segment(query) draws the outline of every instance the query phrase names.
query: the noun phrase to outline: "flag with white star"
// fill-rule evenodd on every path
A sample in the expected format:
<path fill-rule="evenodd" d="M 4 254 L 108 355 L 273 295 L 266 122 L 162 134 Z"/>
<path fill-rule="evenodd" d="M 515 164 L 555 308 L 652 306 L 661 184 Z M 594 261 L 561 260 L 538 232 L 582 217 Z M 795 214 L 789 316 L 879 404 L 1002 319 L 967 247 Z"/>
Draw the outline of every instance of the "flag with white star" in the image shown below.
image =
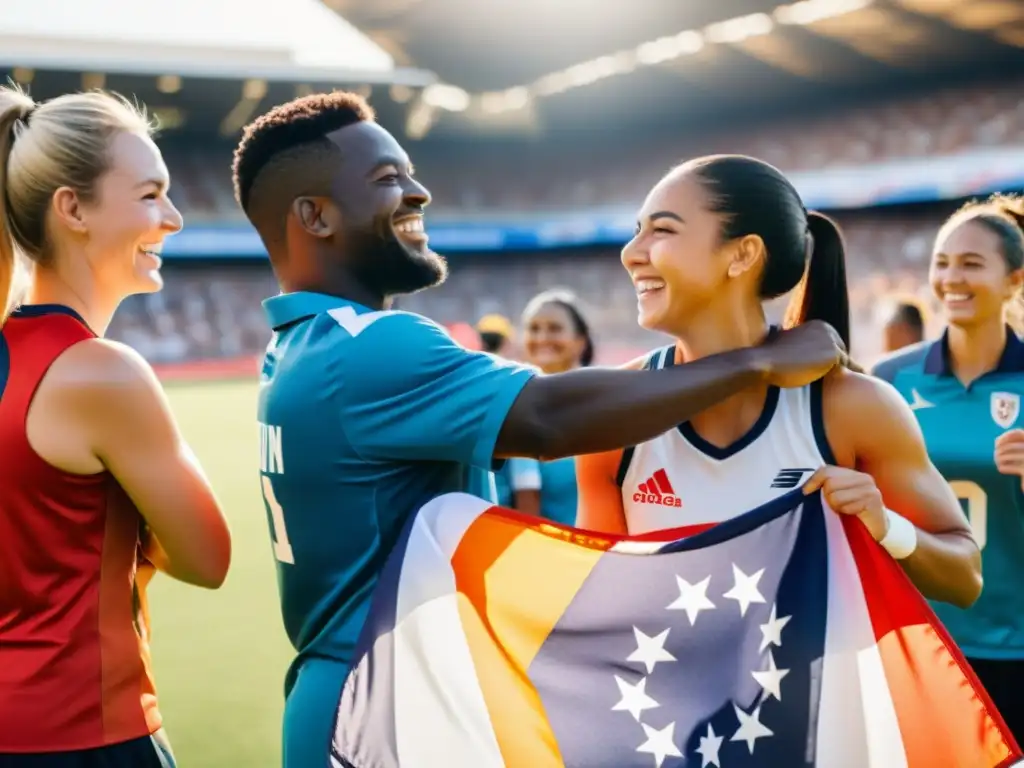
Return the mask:
<path fill-rule="evenodd" d="M 428 504 L 411 524 L 384 571 L 340 704 L 331 758 L 336 768 L 431 768 L 438 765 L 486 767 L 749 768 L 760 766 L 889 768 L 958 765 L 994 768 L 1018 764 L 1021 753 L 983 689 L 917 590 L 856 519 L 840 517 L 798 489 L 774 502 L 686 539 L 655 541 L 594 536 L 512 513 L 463 494 L 446 495 Z"/>

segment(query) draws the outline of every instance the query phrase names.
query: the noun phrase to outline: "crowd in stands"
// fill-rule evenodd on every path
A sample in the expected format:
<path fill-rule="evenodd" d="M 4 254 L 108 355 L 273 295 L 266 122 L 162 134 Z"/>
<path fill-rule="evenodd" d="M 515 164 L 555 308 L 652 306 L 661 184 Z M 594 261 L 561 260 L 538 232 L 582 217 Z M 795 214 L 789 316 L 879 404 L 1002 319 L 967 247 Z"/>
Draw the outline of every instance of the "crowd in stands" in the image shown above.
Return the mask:
<path fill-rule="evenodd" d="M 447 213 L 566 209 L 598 205 L 637 205 L 653 182 L 672 164 L 688 157 L 722 152 L 748 154 L 765 160 L 788 172 L 844 167 L 892 159 L 942 156 L 968 148 L 1024 144 L 1024 79 L 987 88 L 952 88 L 913 98 L 866 106 L 856 105 L 753 126 L 737 125 L 689 135 L 619 135 L 597 139 L 575 138 L 571 144 L 559 141 L 500 143 L 486 141 L 432 142 L 410 146 L 418 172 L 434 196 L 433 211 Z M 201 150 L 169 141 L 164 148 L 176 182 L 171 194 L 194 221 L 239 217 L 230 184 L 230 145 Z"/>
<path fill-rule="evenodd" d="M 496 253 L 450 257 L 451 275 L 444 285 L 400 300 L 400 307 L 424 314 L 443 324 L 472 323 L 486 314 L 497 313 L 515 319 L 532 295 L 554 286 L 572 289 L 586 307 L 598 344 L 598 361 L 618 362 L 659 342 L 657 338 L 636 326 L 636 297 L 614 247 L 530 253 Z M 188 264 L 179 267 L 172 262 L 165 267 L 166 288 L 162 293 L 131 298 L 116 316 L 110 334 L 131 344 L 156 363 L 178 362 L 186 359 L 259 354 L 270 337 L 259 302 L 278 290 L 266 261 L 216 265 Z M 837 214 L 847 236 L 854 326 L 854 352 L 867 359 L 878 353 L 878 329 L 885 306 L 882 300 L 896 293 L 914 295 L 928 302 L 929 292 L 925 280 L 932 239 L 947 210 L 929 207 L 919 212 L 889 212 Z M 772 309 L 778 318 L 785 301 L 779 300 Z"/>
<path fill-rule="evenodd" d="M 631 145 L 625 141 L 598 156 L 584 145 L 571 152 L 547 142 L 505 151 L 483 142 L 414 148 L 418 172 L 435 194 L 435 208 L 470 216 L 475 211 L 493 209 L 509 212 L 627 202 L 635 205 L 669 164 L 687 156 L 717 152 L 743 152 L 763 158 L 788 171 L 825 168 L 902 157 L 932 157 L 972 147 L 1024 144 L 1024 81 L 985 89 L 951 90 L 900 102 L 834 112 L 825 117 L 700 136 Z M 619 263 L 617 248 L 599 248 L 529 253 L 499 253 L 451 256 L 451 277 L 445 286 L 403 299 L 400 306 L 425 314 L 444 324 L 471 323 L 492 312 L 515 318 L 532 295 L 555 286 L 573 289 L 589 309 L 591 323 L 599 343 L 598 362 L 617 362 L 659 341 L 636 326 L 635 294 Z M 270 336 L 259 302 L 277 290 L 265 261 L 216 266 L 167 264 L 165 292 L 131 300 L 116 317 L 112 332 L 158 364 L 189 359 L 259 354 Z M 956 205 L 950 204 L 835 213 L 847 237 L 854 326 L 854 354 L 865 360 L 878 354 L 880 315 L 886 311 L 885 299 L 899 293 L 930 301 L 925 279 L 932 240 L 941 221 Z M 189 222 L 224 221 L 238 215 L 229 181 L 229 149 L 199 151 L 169 143 L 165 149 L 175 182 L 172 192 Z M 772 308 L 777 317 L 784 301 Z"/>

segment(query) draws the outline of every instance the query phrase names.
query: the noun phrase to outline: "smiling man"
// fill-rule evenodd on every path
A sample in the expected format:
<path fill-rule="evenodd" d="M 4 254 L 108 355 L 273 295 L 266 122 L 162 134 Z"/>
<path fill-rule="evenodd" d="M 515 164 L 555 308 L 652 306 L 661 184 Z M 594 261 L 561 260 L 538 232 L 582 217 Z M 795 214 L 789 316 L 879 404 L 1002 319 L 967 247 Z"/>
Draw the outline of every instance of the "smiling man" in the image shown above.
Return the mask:
<path fill-rule="evenodd" d="M 392 297 L 431 287 L 445 278 L 445 261 L 429 249 L 422 218 L 430 194 L 414 178 L 409 158 L 393 136 L 377 124 L 366 101 L 347 92 L 305 97 L 273 109 L 247 128 L 234 157 L 236 197 L 264 242 L 283 293 L 264 302 L 274 334 L 264 361 L 258 409 L 260 432 L 260 484 L 271 529 L 285 628 L 298 654 L 286 680 L 285 768 L 322 768 L 327 762 L 335 711 L 381 569 L 410 517 L 426 502 L 443 493 L 468 490 L 488 497 L 496 457 L 558 458 L 636 445 L 676 426 L 704 408 L 758 381 L 800 387 L 824 375 L 845 357 L 830 327 L 816 323 L 779 334 L 767 344 L 657 371 L 592 369 L 539 377 L 531 369 L 459 346 L 436 324 L 418 315 L 389 309 Z"/>

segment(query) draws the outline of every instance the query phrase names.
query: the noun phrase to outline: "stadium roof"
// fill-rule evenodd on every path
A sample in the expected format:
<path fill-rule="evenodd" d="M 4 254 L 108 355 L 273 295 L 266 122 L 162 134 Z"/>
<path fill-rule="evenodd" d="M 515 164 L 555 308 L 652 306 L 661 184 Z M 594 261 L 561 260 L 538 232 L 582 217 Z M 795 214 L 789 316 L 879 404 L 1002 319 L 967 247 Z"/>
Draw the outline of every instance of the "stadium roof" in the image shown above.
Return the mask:
<path fill-rule="evenodd" d="M 341 17 L 316 0 L 176 0 L 172 3 L 139 2 L 135 0 L 28 0 L 24 2 L 0 2 L 0 67 L 161 75 L 257 78 L 292 82 L 347 79 L 370 83 L 401 83 L 423 86 L 433 80 L 428 72 L 406 68 L 396 71 L 393 57 Z"/>
<path fill-rule="evenodd" d="M 972 74 L 1024 72 L 1024 3 L 1019 0 L 773 0 L 641 0 L 595 3 L 590 0 L 522 0 L 491 4 L 476 0 L 324 0 L 406 65 L 421 66 L 437 73 L 440 80 L 466 92 L 471 98 L 453 99 L 435 87 L 438 110 L 459 113 L 438 118 L 435 130 L 462 127 L 475 132 L 488 128 L 526 130 L 622 125 L 631 121 L 680 123 L 696 116 L 739 110 L 748 115 L 762 106 L 774 109 L 813 99 L 824 107 L 840 94 L 847 99 L 867 89 L 877 91 Z"/>

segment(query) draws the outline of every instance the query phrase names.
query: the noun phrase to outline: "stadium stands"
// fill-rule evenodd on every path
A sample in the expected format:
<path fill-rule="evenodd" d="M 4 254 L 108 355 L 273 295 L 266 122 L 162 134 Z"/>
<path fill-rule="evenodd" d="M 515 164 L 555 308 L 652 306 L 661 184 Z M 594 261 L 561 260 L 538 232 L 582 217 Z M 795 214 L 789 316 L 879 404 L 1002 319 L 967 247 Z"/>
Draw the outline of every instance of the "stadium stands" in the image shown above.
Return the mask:
<path fill-rule="evenodd" d="M 803 116 L 749 129 L 738 126 L 694 136 L 617 137 L 612 141 L 588 142 L 495 143 L 487 141 L 416 145 L 412 149 L 418 172 L 432 190 L 436 212 L 508 211 L 638 203 L 649 187 L 671 164 L 687 157 L 716 153 L 743 153 L 761 158 L 788 172 L 855 165 L 900 158 L 937 157 L 967 148 L 1024 144 L 1024 84 L 1023 80 L 986 89 L 956 88 L 910 99 L 865 106 L 853 106 L 828 114 Z M 196 221 L 239 217 L 230 188 L 230 145 L 199 150 L 193 145 L 169 144 L 164 148 L 176 180 L 173 196 Z"/>
<path fill-rule="evenodd" d="M 435 194 L 435 209 L 470 217 L 474 211 L 498 210 L 508 213 L 557 207 L 564 209 L 616 203 L 637 204 L 651 183 L 670 163 L 687 156 L 717 152 L 743 152 L 767 159 L 788 171 L 825 168 L 894 158 L 936 156 L 968 148 L 1024 143 L 1024 81 L 991 89 L 939 91 L 929 96 L 836 113 L 811 121 L 805 118 L 752 131 L 721 131 L 712 135 L 623 145 L 597 156 L 584 146 L 568 152 L 551 142 L 499 151 L 485 142 L 414 147 L 419 173 Z M 443 287 L 404 299 L 401 305 L 445 323 L 466 322 L 495 311 L 515 318 L 531 295 L 554 285 L 573 288 L 589 307 L 601 348 L 598 359 L 614 363 L 656 341 L 635 326 L 635 296 L 621 269 L 615 247 L 527 253 L 460 254 L 452 257 L 452 277 Z M 224 266 L 167 265 L 167 288 L 162 295 L 133 298 L 116 318 L 111 334 L 132 344 L 155 362 L 254 354 L 262 350 L 269 336 L 258 302 L 277 290 L 268 267 L 251 261 Z M 930 298 L 924 281 L 933 232 L 956 203 L 882 208 L 835 213 L 847 234 L 854 320 L 854 352 L 864 360 L 877 354 L 880 299 L 894 291 Z M 175 184 L 172 193 L 190 223 L 238 218 L 229 181 L 230 147 L 199 149 L 196 145 L 169 143 L 165 148 Z"/>

